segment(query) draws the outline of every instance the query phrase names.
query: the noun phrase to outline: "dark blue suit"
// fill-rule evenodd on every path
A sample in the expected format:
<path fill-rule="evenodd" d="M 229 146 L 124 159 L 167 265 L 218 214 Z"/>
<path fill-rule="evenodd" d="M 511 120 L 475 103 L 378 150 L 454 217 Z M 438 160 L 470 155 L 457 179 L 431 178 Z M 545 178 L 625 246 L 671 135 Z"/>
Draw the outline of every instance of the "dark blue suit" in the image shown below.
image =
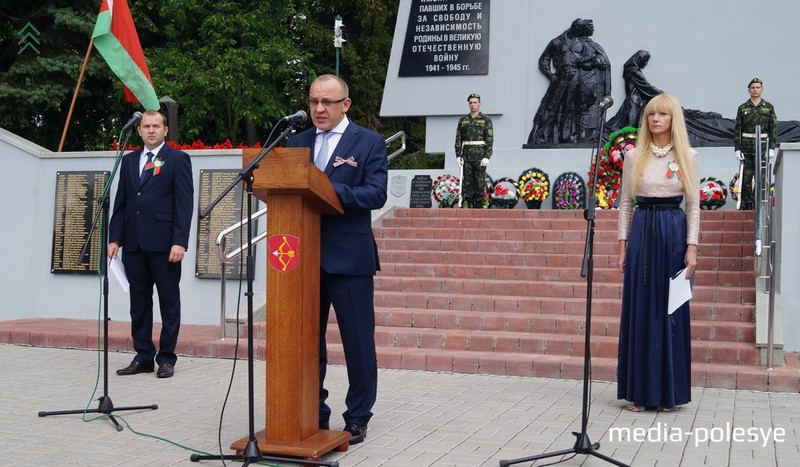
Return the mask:
<path fill-rule="evenodd" d="M 131 332 L 137 354 L 134 360 L 150 366 L 154 360 L 159 364 L 176 364 L 175 350 L 180 324 L 180 292 L 181 262 L 170 263 L 168 259 L 172 245 L 181 245 L 187 249 L 193 211 L 193 176 L 189 155 L 164 144 L 156 156 L 163 163 L 155 174 L 156 167 L 148 169 L 140 186 L 139 173 L 139 158 L 142 150 L 131 152 L 123 157 L 120 167 L 120 176 L 109 231 L 109 241 L 121 245 L 123 253 L 123 260 L 130 285 L 130 311 L 132 323 Z M 153 315 L 153 284 L 157 286 L 162 322 L 158 354 L 152 339 Z"/>
<path fill-rule="evenodd" d="M 381 136 L 350 121 L 329 161 L 325 170 L 344 210 L 344 215 L 326 215 L 321 218 L 320 351 L 320 421 L 327 421 L 331 412 L 325 401 L 328 394 L 324 387 L 327 359 L 325 333 L 331 304 L 335 311 L 344 349 L 348 375 L 349 387 L 346 398 L 347 411 L 343 415 L 345 422 L 365 426 L 370 419 L 377 392 L 377 363 L 375 347 L 374 276 L 379 267 L 378 253 L 371 225 L 371 211 L 383 207 L 387 199 L 388 164 L 386 144 Z M 317 129 L 311 128 L 288 140 L 288 147 L 309 147 L 313 158 Z"/>

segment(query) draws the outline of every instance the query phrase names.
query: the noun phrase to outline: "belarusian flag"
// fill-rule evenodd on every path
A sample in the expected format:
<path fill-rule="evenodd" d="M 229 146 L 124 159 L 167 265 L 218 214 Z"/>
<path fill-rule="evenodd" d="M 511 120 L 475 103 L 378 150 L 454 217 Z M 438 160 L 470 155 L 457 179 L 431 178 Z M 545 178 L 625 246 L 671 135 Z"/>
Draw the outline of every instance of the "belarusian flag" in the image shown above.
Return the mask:
<path fill-rule="evenodd" d="M 159 104 L 132 17 L 126 0 L 102 0 L 98 17 L 93 33 L 94 45 L 107 62 L 111 69 L 123 82 L 127 100 L 131 102 L 141 102 L 146 110 L 159 110 Z"/>

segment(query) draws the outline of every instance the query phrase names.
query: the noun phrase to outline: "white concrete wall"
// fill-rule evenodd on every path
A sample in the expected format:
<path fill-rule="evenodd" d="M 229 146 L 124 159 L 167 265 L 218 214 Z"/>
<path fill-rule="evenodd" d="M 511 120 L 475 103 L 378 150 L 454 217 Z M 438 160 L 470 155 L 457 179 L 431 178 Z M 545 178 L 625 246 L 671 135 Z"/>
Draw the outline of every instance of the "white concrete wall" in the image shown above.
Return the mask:
<path fill-rule="evenodd" d="M 0 217 L 3 221 L 0 238 L 0 320 L 40 317 L 92 319 L 99 317 L 102 294 L 101 282 L 96 275 L 51 274 L 50 270 L 54 223 L 56 173 L 60 171 L 113 170 L 114 152 L 76 153 L 54 153 L 0 129 L 0 158 L 3 162 L 6 174 L 0 188 Z M 183 323 L 216 324 L 220 321 L 220 280 L 195 278 L 199 174 L 201 169 L 241 169 L 241 150 L 209 151 L 191 151 L 195 188 L 195 210 L 187 254 L 183 263 L 182 282 Z M 109 315 L 112 320 L 129 321 L 128 297 L 111 276 L 109 290 Z M 265 248 L 263 244 L 256 246 L 256 275 L 254 286 L 256 308 L 265 302 Z M 234 278 L 228 278 L 227 317 L 235 317 L 238 285 Z M 262 219 L 258 225 L 262 232 L 265 225 Z M 112 186 L 112 203 L 117 183 Z M 243 307 L 241 317 L 247 317 Z"/>

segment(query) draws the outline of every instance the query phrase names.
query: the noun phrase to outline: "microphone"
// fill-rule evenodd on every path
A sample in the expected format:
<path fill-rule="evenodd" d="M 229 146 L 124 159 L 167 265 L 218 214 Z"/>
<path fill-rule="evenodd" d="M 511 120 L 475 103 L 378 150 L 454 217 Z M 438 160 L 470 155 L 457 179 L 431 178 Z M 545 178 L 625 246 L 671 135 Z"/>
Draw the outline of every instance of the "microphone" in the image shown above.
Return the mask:
<path fill-rule="evenodd" d="M 607 109 L 613 106 L 614 102 L 611 96 L 606 96 L 600 101 L 599 105 L 600 109 Z"/>
<path fill-rule="evenodd" d="M 137 122 L 142 119 L 143 115 L 142 112 L 136 111 L 130 119 L 124 126 L 121 131 L 123 132 L 128 130 L 129 129 Z"/>
<path fill-rule="evenodd" d="M 280 122 L 299 123 L 297 124 L 305 123 L 308 117 L 306 112 L 302 110 L 298 110 L 298 111 L 291 115 L 285 116 L 280 119 Z"/>

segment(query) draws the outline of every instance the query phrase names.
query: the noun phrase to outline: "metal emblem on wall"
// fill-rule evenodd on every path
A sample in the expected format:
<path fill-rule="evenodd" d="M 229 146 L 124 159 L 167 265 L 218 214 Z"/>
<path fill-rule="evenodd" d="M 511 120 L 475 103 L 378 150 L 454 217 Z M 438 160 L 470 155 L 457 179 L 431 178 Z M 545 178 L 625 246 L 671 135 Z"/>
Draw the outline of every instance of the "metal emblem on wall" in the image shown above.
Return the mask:
<path fill-rule="evenodd" d="M 390 193 L 394 196 L 398 198 L 404 196 L 406 192 L 407 178 L 401 175 L 391 177 L 390 189 Z"/>
<path fill-rule="evenodd" d="M 399 77 L 467 75 L 488 75 L 489 49 L 489 20 L 490 0 L 477 2 L 458 0 L 412 0 L 410 13 L 399 71 Z"/>

